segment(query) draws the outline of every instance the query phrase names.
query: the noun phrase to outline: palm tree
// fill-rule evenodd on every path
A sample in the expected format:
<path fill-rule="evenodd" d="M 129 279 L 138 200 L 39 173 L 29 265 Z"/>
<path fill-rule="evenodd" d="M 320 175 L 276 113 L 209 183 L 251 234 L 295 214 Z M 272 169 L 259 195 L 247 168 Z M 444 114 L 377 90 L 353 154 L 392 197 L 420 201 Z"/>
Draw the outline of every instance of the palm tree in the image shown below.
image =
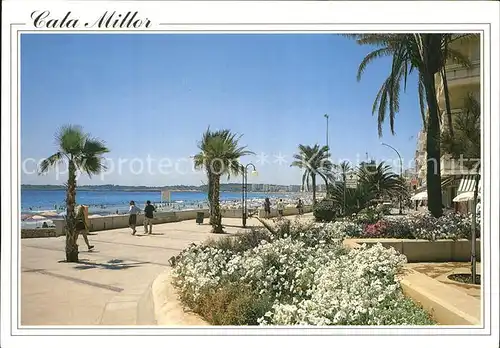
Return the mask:
<path fill-rule="evenodd" d="M 480 119 L 480 103 L 470 93 L 465 100 L 462 112 L 456 115 L 454 119 L 454 126 L 455 132 L 451 133 L 448 129 L 443 133 L 441 146 L 443 151 L 455 159 L 460 159 L 464 158 L 471 161 L 465 161 L 465 165 L 474 170 L 475 174 L 474 193 L 473 199 L 471 239 L 472 245 L 471 266 L 472 282 L 475 283 L 476 273 L 475 241 L 476 233 L 476 208 L 478 195 L 480 175 L 481 142 Z"/>
<path fill-rule="evenodd" d="M 405 187 L 399 175 L 393 172 L 390 166 L 385 164 L 385 162 L 380 162 L 374 170 L 363 167 L 358 170 L 359 184 L 374 188 L 376 193 L 376 198 L 380 199 L 384 197 L 392 198 L 399 197 L 404 193 Z"/>
<path fill-rule="evenodd" d="M 109 149 L 105 145 L 103 141 L 92 137 L 89 133 L 84 133 L 82 127 L 75 125 L 67 125 L 61 127 L 56 134 L 56 144 L 58 148 L 57 152 L 52 155 L 41 162 L 39 170 L 39 174 L 47 172 L 49 168 L 57 165 L 62 162 L 66 162 L 68 167 L 68 178 L 66 188 L 66 261 L 71 262 L 78 262 L 78 251 L 75 215 L 75 210 L 77 179 L 77 171 L 88 173 L 89 178 L 105 169 L 103 154 L 108 153 Z"/>
<path fill-rule="evenodd" d="M 242 135 L 233 134 L 229 129 L 214 131 L 209 129 L 203 134 L 202 139 L 198 145 L 200 152 L 194 156 L 194 164 L 196 169 L 205 169 L 208 179 L 208 197 L 210 209 L 210 221 L 213 233 L 223 233 L 222 219 L 219 200 L 220 194 L 220 180 L 221 176 L 226 175 L 228 179 L 233 175 L 238 175 L 242 173 L 243 168 L 239 161 L 240 157 L 254 153 L 246 150 L 246 146 L 240 147 L 238 143 Z"/>
<path fill-rule="evenodd" d="M 376 199 L 377 195 L 376 186 L 364 184 L 359 184 L 354 188 L 346 188 L 344 183 L 330 186 L 329 195 L 329 199 L 331 199 L 338 208 L 342 207 L 343 215 L 348 216 L 354 213 L 357 213 L 371 204 Z"/>
<path fill-rule="evenodd" d="M 346 194 L 347 182 L 346 184 L 347 177 L 347 173 L 349 173 L 352 169 L 350 163 L 347 161 L 342 161 L 338 167 L 340 169 L 340 173 L 342 178 L 343 192 L 342 212 L 345 216 L 346 214 Z"/>
<path fill-rule="evenodd" d="M 320 176 L 325 182 L 327 189 L 330 181 L 333 179 L 333 165 L 328 158 L 329 147 L 325 146 L 320 147 L 317 143 L 313 147 L 305 145 L 298 145 L 299 152 L 293 156 L 295 160 L 290 166 L 297 167 L 303 169 L 304 171 L 302 179 L 302 188 L 306 187 L 308 190 L 310 181 L 312 185 L 313 199 L 313 204 L 316 204 L 316 176 Z"/>
<path fill-rule="evenodd" d="M 432 34 L 419 33 L 415 34 L 370 34 L 352 35 L 360 45 L 372 45 L 379 46 L 376 50 L 368 54 L 361 63 L 358 70 L 358 82 L 368 64 L 375 59 L 384 56 L 392 56 L 391 72 L 382 85 L 375 99 L 372 110 L 374 115 L 378 110 L 378 126 L 379 136 L 382 136 L 382 125 L 385 120 L 388 108 L 391 133 L 394 133 L 394 126 L 395 116 L 399 111 L 399 97 L 402 85 L 406 91 L 406 83 L 408 75 L 414 71 L 418 71 L 418 89 L 421 114 L 427 136 L 426 144 L 427 152 L 427 176 L 428 206 L 431 213 L 436 217 L 442 216 L 442 200 L 440 166 L 440 118 L 435 85 L 435 74 L 440 73 L 443 79 L 448 122 L 453 132 L 445 66 L 448 59 L 454 60 L 466 66 L 470 66 L 470 61 L 459 52 L 450 47 L 450 43 L 459 39 L 465 39 L 473 35 Z M 424 113 L 427 105 L 428 115 Z"/>
<path fill-rule="evenodd" d="M 339 167 L 342 179 L 342 180 L 345 184 L 346 181 L 348 171 L 349 173 L 352 169 L 350 164 L 348 161 L 344 161 L 340 163 Z"/>

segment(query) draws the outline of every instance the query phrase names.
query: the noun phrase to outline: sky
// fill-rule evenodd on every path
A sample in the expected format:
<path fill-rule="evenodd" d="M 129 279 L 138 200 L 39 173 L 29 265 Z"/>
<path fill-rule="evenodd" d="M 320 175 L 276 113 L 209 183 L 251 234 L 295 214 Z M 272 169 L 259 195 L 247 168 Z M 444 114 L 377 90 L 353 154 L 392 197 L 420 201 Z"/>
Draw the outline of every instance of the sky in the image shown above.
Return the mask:
<path fill-rule="evenodd" d="M 175 185 L 199 185 L 206 182 L 205 173 L 193 169 L 190 157 L 198 152 L 197 146 L 205 129 L 228 129 L 241 135 L 240 144 L 257 154 L 241 158 L 242 164 L 253 163 L 259 175 L 249 177 L 249 182 L 289 185 L 301 183 L 302 171 L 289 165 L 299 145 L 326 144 L 326 118 L 322 115 L 329 114 L 328 137 L 333 162 L 348 160 L 355 164 L 367 159 L 384 160 L 399 170 L 396 152 L 380 144 L 388 143 L 401 153 L 405 169 L 412 165 L 421 123 L 418 101 L 416 76 L 410 76 L 406 92 L 400 98 L 400 112 L 395 123 L 396 134 L 392 135 L 387 123 L 382 138 L 378 137 L 376 116 L 372 116 L 372 105 L 377 92 L 390 70 L 390 58 L 385 58 L 370 64 L 359 83 L 356 78 L 358 64 L 373 48 L 358 45 L 351 39 L 334 34 L 21 34 L 21 180 L 23 184 L 62 184 L 68 179 L 64 165 L 44 175 L 36 174 L 37 163 L 57 151 L 54 135 L 63 124 L 77 124 L 94 137 L 104 140 L 110 151 L 106 156 L 107 171 L 91 178 L 83 174 L 77 179 L 80 185 L 98 185 L 105 184 L 154 186 Z M 242 179 L 232 177 L 229 182 L 237 182 Z"/>

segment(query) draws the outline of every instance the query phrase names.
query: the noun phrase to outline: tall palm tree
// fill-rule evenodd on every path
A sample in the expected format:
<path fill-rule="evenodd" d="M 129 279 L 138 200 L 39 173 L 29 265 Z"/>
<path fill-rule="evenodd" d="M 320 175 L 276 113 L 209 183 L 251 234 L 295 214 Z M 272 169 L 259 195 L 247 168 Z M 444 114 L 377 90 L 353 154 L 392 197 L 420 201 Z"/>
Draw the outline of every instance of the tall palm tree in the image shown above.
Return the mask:
<path fill-rule="evenodd" d="M 454 117 L 454 134 L 447 130 L 443 133 L 441 146 L 443 151 L 455 159 L 466 158 L 464 165 L 470 169 L 474 169 L 475 175 L 472 217 L 472 229 L 471 233 L 472 251 L 472 261 L 471 266 L 472 282 L 475 283 L 476 265 L 475 249 L 476 223 L 476 208 L 478 196 L 480 175 L 481 141 L 480 118 L 480 103 L 470 93 L 465 100 L 462 112 L 458 114 Z"/>
<path fill-rule="evenodd" d="M 88 173 L 89 178 L 105 169 L 103 155 L 110 151 L 101 140 L 94 138 L 89 134 L 84 132 L 81 126 L 73 125 L 65 125 L 60 128 L 56 134 L 56 138 L 57 152 L 42 161 L 39 168 L 39 174 L 47 172 L 50 168 L 58 165 L 59 163 L 66 162 L 68 169 L 68 178 L 66 186 L 66 261 L 71 262 L 78 262 L 78 251 L 75 215 L 75 210 L 77 179 L 77 171 Z"/>
<path fill-rule="evenodd" d="M 378 126 L 379 136 L 382 136 L 382 125 L 385 120 L 388 108 L 391 133 L 394 133 L 394 126 L 395 116 L 399 111 L 399 96 L 402 85 L 406 90 L 407 76 L 414 71 L 418 71 L 418 89 L 421 114 L 427 136 L 426 142 L 427 154 L 427 188 L 429 200 L 428 206 L 431 213 L 437 217 L 442 215 L 442 200 L 440 166 L 440 112 L 438 106 L 435 83 L 435 74 L 440 73 L 443 78 L 446 104 L 449 125 L 452 133 L 451 115 L 445 66 L 449 58 L 469 67 L 471 62 L 459 52 L 450 47 L 450 43 L 455 40 L 467 38 L 470 34 L 462 35 L 418 33 L 416 34 L 372 34 L 352 35 L 360 45 L 373 45 L 379 47 L 364 58 L 358 69 L 358 81 L 369 63 L 379 57 L 388 56 L 392 57 L 392 62 L 390 74 L 381 87 L 375 99 L 372 110 L 374 115 L 378 110 Z M 424 114 L 426 105 L 428 114 Z"/>
<path fill-rule="evenodd" d="M 200 152 L 194 156 L 194 164 L 196 169 L 204 169 L 207 174 L 208 180 L 208 197 L 210 209 L 210 221 L 213 233 L 223 233 L 222 219 L 219 200 L 220 194 L 220 180 L 221 176 L 227 176 L 228 180 L 233 175 L 237 175 L 242 174 L 243 168 L 239 162 L 240 157 L 254 153 L 246 150 L 246 146 L 241 147 L 238 143 L 242 135 L 233 134 L 229 129 L 214 131 L 209 129 L 203 134 L 202 139 L 198 145 Z"/>
<path fill-rule="evenodd" d="M 321 177 L 325 182 L 327 189 L 330 181 L 333 179 L 333 165 L 329 159 L 328 152 L 329 150 L 327 146 L 320 147 L 317 143 L 313 147 L 305 145 L 298 145 L 299 152 L 292 157 L 296 160 L 289 166 L 301 168 L 304 172 L 302 179 L 302 187 L 309 189 L 310 180 L 312 185 L 313 199 L 313 204 L 316 204 L 316 180 L 317 176 Z"/>

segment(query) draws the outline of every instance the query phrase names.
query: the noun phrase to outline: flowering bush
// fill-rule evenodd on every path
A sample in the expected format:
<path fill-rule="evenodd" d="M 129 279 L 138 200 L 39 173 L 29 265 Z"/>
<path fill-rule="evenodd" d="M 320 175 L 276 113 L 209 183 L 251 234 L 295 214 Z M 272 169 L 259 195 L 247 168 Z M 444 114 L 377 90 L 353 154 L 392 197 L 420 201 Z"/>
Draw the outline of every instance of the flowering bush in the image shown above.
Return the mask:
<path fill-rule="evenodd" d="M 398 253 L 393 249 L 386 249 L 379 244 L 369 248 L 363 246 L 337 258 L 319 268 L 315 274 L 313 286 L 309 292 L 309 296 L 301 299 L 298 303 L 280 303 L 274 304 L 271 311 L 267 312 L 263 318 L 258 321 L 262 324 L 283 325 L 393 325 L 397 324 L 402 325 L 420 323 L 431 324 L 432 322 L 424 311 L 415 311 L 414 304 L 411 310 L 398 310 L 402 307 L 408 307 L 397 280 L 396 276 L 402 265 L 406 262 L 406 258 Z"/>
<path fill-rule="evenodd" d="M 375 223 L 384 217 L 383 213 L 375 208 L 370 207 L 364 209 L 357 214 L 353 214 L 353 220 L 358 223 L 365 224 L 371 224 Z"/>
<path fill-rule="evenodd" d="M 465 216 L 460 214 L 452 213 L 448 213 L 438 218 L 433 217 L 428 211 L 423 213 L 414 213 L 406 216 L 390 217 L 383 217 L 375 222 L 365 223 L 359 221 L 367 221 L 355 216 L 344 219 L 339 226 L 339 230 L 344 232 L 346 237 L 385 238 L 422 239 L 432 240 L 443 239 L 469 239 L 472 227 L 472 215 Z M 476 231 L 476 237 L 480 237 L 480 220 L 477 218 Z M 347 229 L 341 226 L 350 226 Z"/>
<path fill-rule="evenodd" d="M 273 239 L 290 238 L 293 240 L 302 241 L 307 246 L 314 246 L 318 244 L 333 244 L 338 242 L 345 238 L 345 234 L 343 230 L 339 229 L 336 222 L 322 223 L 305 223 L 298 221 L 291 221 L 287 219 L 277 221 L 274 228 L 269 228 Z"/>
<path fill-rule="evenodd" d="M 361 224 L 344 219 L 344 220 L 335 221 L 335 222 L 327 224 L 324 228 L 335 230 L 338 236 L 349 237 L 360 237 L 363 231 L 363 227 Z"/>
<path fill-rule="evenodd" d="M 386 222 L 382 220 L 378 220 L 375 224 L 367 224 L 364 229 L 363 234 L 364 237 L 371 238 L 385 236 L 385 234 L 387 226 Z"/>
<path fill-rule="evenodd" d="M 396 276 L 406 259 L 393 249 L 386 249 L 379 245 L 352 250 L 345 249 L 340 241 L 348 230 L 354 231 L 354 224 L 331 223 L 308 226 L 295 223 L 281 223 L 270 233 L 254 233 L 250 243 L 245 242 L 249 249 L 239 247 L 239 239 L 247 237 L 238 236 L 230 242 L 224 241 L 211 242 L 207 245 L 191 246 L 180 254 L 173 269 L 174 285 L 178 288 L 182 302 L 214 324 L 238 325 L 297 324 L 328 325 L 343 324 L 371 325 L 376 324 L 425 324 L 432 323 L 425 312 L 403 297 Z M 256 238 L 262 238 L 258 243 Z"/>

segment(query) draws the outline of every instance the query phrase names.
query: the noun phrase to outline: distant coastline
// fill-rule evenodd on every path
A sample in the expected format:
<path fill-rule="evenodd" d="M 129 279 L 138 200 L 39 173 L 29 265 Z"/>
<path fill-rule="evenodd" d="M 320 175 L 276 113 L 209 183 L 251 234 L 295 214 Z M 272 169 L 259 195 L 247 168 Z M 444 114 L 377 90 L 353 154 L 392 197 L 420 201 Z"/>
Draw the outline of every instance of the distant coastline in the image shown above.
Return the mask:
<path fill-rule="evenodd" d="M 95 191 L 146 192 L 158 192 L 164 190 L 168 190 L 172 192 L 208 192 L 208 185 L 203 185 L 199 186 L 187 185 L 157 186 L 150 187 L 148 186 L 137 186 L 115 185 L 84 185 L 76 187 L 79 192 L 87 191 Z M 259 184 L 254 187 L 250 185 L 249 192 L 272 192 L 277 193 L 281 192 L 285 193 L 300 192 L 300 185 L 275 185 Z M 39 190 L 56 191 L 65 190 L 65 185 L 40 185 L 24 184 L 20 186 L 22 190 Z M 226 183 L 220 185 L 220 190 L 227 192 L 242 192 L 242 183 Z"/>
<path fill-rule="evenodd" d="M 206 192 L 205 190 L 198 188 L 183 188 L 161 187 L 130 186 L 125 186 L 99 185 L 97 186 L 78 186 L 77 189 L 79 191 L 122 191 L 129 192 L 127 191 L 142 192 L 157 192 L 162 190 L 166 190 L 184 192 Z M 21 189 L 26 190 L 51 190 L 55 191 L 66 190 L 65 186 L 61 185 L 21 185 Z"/>

